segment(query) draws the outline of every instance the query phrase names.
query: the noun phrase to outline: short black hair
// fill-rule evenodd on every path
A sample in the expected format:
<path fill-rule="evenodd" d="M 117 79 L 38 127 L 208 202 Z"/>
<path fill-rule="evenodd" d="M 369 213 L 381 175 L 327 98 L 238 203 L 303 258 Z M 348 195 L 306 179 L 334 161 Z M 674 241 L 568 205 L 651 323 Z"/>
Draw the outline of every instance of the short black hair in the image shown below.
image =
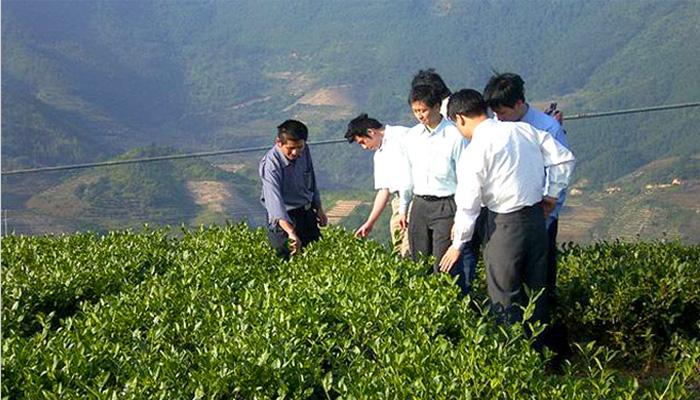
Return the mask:
<path fill-rule="evenodd" d="M 410 86 L 414 87 L 420 85 L 428 85 L 434 87 L 438 93 L 441 99 L 445 99 L 451 95 L 451 91 L 440 76 L 435 70 L 434 68 L 428 68 L 430 69 L 421 70 L 414 76 Z"/>
<path fill-rule="evenodd" d="M 475 117 L 483 115 L 487 115 L 487 105 L 484 99 L 480 93 L 473 89 L 463 89 L 451 95 L 448 103 L 447 110 L 448 118 L 455 120 L 457 114 L 462 114 L 468 117 Z"/>
<path fill-rule="evenodd" d="M 441 103 L 441 99 L 437 91 L 433 86 L 427 85 L 419 85 L 411 87 L 408 100 L 410 106 L 415 102 L 421 102 L 425 103 L 428 107 L 432 108 Z"/>
<path fill-rule="evenodd" d="M 285 121 L 277 127 L 278 131 L 278 138 L 283 144 L 288 140 L 297 141 L 302 140 L 306 141 L 308 137 L 308 129 L 306 125 L 299 121 L 290 119 Z"/>
<path fill-rule="evenodd" d="M 367 113 L 363 113 L 348 123 L 347 130 L 345 134 L 345 138 L 351 143 L 355 141 L 356 137 L 369 137 L 367 130 L 370 129 L 378 129 L 384 127 L 378 120 L 369 117 Z"/>
<path fill-rule="evenodd" d="M 497 74 L 491 77 L 484 90 L 484 98 L 489 107 L 493 109 L 503 107 L 513 108 L 518 100 L 525 102 L 525 96 L 524 81 L 519 75 L 512 73 L 504 73 L 502 74 Z"/>

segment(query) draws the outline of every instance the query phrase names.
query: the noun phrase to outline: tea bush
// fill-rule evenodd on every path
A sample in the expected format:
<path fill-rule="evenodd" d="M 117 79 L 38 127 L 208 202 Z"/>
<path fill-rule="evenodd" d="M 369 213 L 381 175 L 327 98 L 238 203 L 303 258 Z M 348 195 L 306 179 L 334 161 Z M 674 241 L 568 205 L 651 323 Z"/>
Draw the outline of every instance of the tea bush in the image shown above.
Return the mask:
<path fill-rule="evenodd" d="M 100 296 L 80 301 L 75 312 L 66 315 L 37 313 L 38 331 L 23 335 L 12 329 L 2 337 L 2 397 L 8 399 L 54 398 L 59 399 L 110 398 L 126 399 L 401 398 L 618 399 L 645 398 L 683 399 L 696 394 L 698 343 L 676 334 L 666 357 L 676 366 L 670 376 L 640 386 L 638 381 L 611 368 L 618 353 L 590 342 L 579 346 L 579 361 L 562 375 L 545 374 L 546 358 L 534 351 L 522 325 L 500 326 L 484 311 L 484 293 L 476 292 L 475 299 L 458 297 L 458 289 L 444 276 L 429 275 L 422 265 L 389 256 L 379 244 L 360 240 L 339 229 L 324 230 L 324 238 L 287 263 L 274 257 L 261 230 L 251 231 L 243 224 L 188 231 L 178 240 L 165 241 L 163 232 L 147 232 L 136 236 L 142 247 L 161 249 L 162 267 L 135 279 L 122 280 L 118 290 L 100 291 Z M 31 248 L 31 242 L 47 243 L 34 249 L 40 253 L 68 253 L 59 257 L 36 254 L 34 258 L 51 261 L 70 259 L 72 250 L 64 244 L 65 238 L 13 238 L 3 242 L 3 292 L 7 271 L 15 271 L 17 256 L 5 257 L 14 248 Z M 97 260 L 108 260 L 106 253 L 132 254 L 126 265 L 139 265 L 141 258 L 136 248 L 129 251 L 95 245 L 91 248 Z M 16 279 L 11 283 L 19 290 L 30 283 Z M 52 270 L 50 262 L 40 268 Z"/>
<path fill-rule="evenodd" d="M 595 340 L 621 352 L 628 359 L 639 362 L 658 359 L 669 348 L 674 335 L 690 338 L 700 338 L 700 330 L 697 323 L 700 319 L 700 245 L 686 246 L 676 243 L 639 243 L 605 242 L 587 246 L 574 245 L 565 247 L 559 261 L 559 280 L 560 310 L 563 318 L 577 340 Z"/>
<path fill-rule="evenodd" d="M 105 295 L 119 291 L 122 286 L 137 283 L 145 277 L 161 272 L 168 264 L 173 248 L 164 231 L 152 231 L 139 234 L 127 232 L 114 232 L 104 237 L 93 233 L 65 236 L 30 237 L 10 236 L 2 239 L 2 336 L 30 335 L 40 329 L 39 320 L 53 313 L 58 319 L 73 314 L 82 302 L 96 300 Z"/>

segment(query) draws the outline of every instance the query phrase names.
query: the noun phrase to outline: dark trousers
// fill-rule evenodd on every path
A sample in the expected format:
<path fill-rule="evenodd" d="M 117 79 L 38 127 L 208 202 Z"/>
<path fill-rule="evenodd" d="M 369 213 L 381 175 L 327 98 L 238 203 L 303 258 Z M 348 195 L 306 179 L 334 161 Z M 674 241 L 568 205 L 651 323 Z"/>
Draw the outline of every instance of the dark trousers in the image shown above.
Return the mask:
<path fill-rule="evenodd" d="M 556 292 L 557 268 L 557 250 L 556 239 L 558 231 L 558 219 L 554 219 L 547 229 L 548 254 L 547 255 L 547 275 L 546 290 L 548 305 L 550 312 L 554 312 L 558 303 Z M 572 350 L 568 342 L 568 330 L 565 324 L 561 321 L 554 319 L 550 325 L 543 334 L 543 343 L 561 358 L 567 358 L 571 356 Z"/>
<path fill-rule="evenodd" d="M 452 196 L 439 198 L 414 196 L 409 218 L 409 240 L 411 253 L 414 260 L 420 259 L 420 254 L 427 255 L 434 255 L 439 261 L 451 244 L 451 239 L 450 237 L 456 209 L 454 198 Z"/>
<path fill-rule="evenodd" d="M 471 290 L 473 281 L 476 274 L 476 268 L 478 261 L 480 249 L 485 237 L 485 223 L 488 213 L 487 207 L 482 207 L 481 211 L 475 223 L 474 230 L 471 241 L 465 243 L 462 248 L 459 259 L 454 267 L 450 270 L 450 274 L 457 277 L 456 284 L 460 287 L 462 296 L 466 296 Z M 439 263 L 433 266 L 436 273 L 439 269 Z"/>
<path fill-rule="evenodd" d="M 544 215 L 540 205 L 536 204 L 511 213 L 501 214 L 489 211 L 486 220 L 486 235 L 484 253 L 488 291 L 494 310 L 509 323 L 522 320 L 522 311 L 519 306 L 526 306 L 529 300 L 525 287 L 537 292 L 546 287 L 547 279 L 547 241 Z M 534 319 L 549 323 L 549 313 L 546 292 L 538 300 L 535 307 Z"/>
<path fill-rule="evenodd" d="M 321 236 L 317 221 L 317 217 L 316 212 L 312 209 L 307 209 L 303 207 L 287 211 L 290 217 L 296 233 L 300 240 L 302 248 L 314 241 L 319 240 Z M 291 252 L 288 246 L 288 234 L 280 227 L 278 221 L 267 225 L 267 235 L 270 242 L 271 246 L 276 252 L 278 256 L 284 259 L 288 259 Z"/>
<path fill-rule="evenodd" d="M 548 298 L 549 296 L 550 307 L 555 307 L 556 301 L 556 290 L 557 268 L 557 249 L 556 238 L 558 230 L 558 219 L 554 219 L 553 221 L 547 229 L 547 235 L 548 249 L 547 256 L 547 282 L 546 287 Z"/>
<path fill-rule="evenodd" d="M 432 255 L 436 256 L 436 262 L 433 266 L 433 273 L 439 273 L 439 262 L 451 244 L 451 231 L 456 211 L 456 207 L 453 196 L 443 198 L 414 196 L 409 219 L 409 239 L 411 254 L 414 260 L 418 260 L 422 255 Z M 450 272 L 453 277 L 457 277 L 456 283 L 460 288 L 461 294 L 465 295 L 470 292 L 475 273 L 477 257 L 475 246 L 472 242 L 466 242 L 462 248 L 460 258 Z"/>

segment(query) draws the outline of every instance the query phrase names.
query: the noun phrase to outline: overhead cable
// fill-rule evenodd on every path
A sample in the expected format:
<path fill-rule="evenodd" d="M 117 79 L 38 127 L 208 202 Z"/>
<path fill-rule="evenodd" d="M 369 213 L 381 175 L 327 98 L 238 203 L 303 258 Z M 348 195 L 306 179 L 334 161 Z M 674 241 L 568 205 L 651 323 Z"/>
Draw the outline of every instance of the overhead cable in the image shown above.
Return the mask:
<path fill-rule="evenodd" d="M 117 160 L 101 162 L 67 165 L 50 167 L 44 167 L 0 172 L 1 176 L 8 176 L 33 173 L 61 171 L 131 164 L 202 157 L 206 157 L 263 151 L 269 149 L 269 146 L 254 147 L 216 151 L 192 153 L 122 160 Z M 627 114 L 695 107 L 700 106 L 700 102 L 693 102 L 668 105 L 628 109 L 594 113 L 581 113 L 562 117 L 567 121 Z M 331 144 L 346 142 L 346 139 L 335 139 L 307 143 L 311 146 Z"/>

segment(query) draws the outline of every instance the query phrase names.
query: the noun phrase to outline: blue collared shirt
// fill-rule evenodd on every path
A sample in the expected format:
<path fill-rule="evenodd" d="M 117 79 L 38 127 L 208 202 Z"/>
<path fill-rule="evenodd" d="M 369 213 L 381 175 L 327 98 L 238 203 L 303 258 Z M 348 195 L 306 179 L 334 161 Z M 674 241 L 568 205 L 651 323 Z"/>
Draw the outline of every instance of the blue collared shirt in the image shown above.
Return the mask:
<path fill-rule="evenodd" d="M 404 152 L 408 160 L 410 170 L 408 188 L 406 195 L 402 195 L 399 208 L 399 213 L 407 213 L 411 193 L 418 195 L 426 195 L 442 197 L 454 195 L 457 185 L 456 167 L 463 150 L 467 146 L 468 142 L 461 134 L 453 123 L 442 117 L 442 120 L 435 130 L 429 130 L 424 124 L 418 124 L 408 131 L 404 145 Z"/>
<path fill-rule="evenodd" d="M 268 219 L 271 224 L 279 220 L 292 221 L 286 211 L 306 206 L 310 204 L 316 208 L 321 207 L 320 194 L 316 185 L 315 175 L 310 152 L 308 147 L 303 150 L 296 160 L 291 161 L 285 157 L 277 145 L 274 145 L 260 161 L 259 172 L 262 182 L 262 193 L 261 200 L 267 211 Z"/>
<path fill-rule="evenodd" d="M 567 149 L 570 150 L 565 133 L 560 123 L 547 114 L 528 105 L 528 110 L 524 116 L 519 120 L 528 123 L 537 129 L 549 132 L 554 138 Z M 559 196 L 555 207 L 547 218 L 547 228 L 557 218 L 562 208 L 567 196 L 566 190 L 563 190 Z M 547 191 L 547 187 L 545 185 L 545 193 Z"/>

